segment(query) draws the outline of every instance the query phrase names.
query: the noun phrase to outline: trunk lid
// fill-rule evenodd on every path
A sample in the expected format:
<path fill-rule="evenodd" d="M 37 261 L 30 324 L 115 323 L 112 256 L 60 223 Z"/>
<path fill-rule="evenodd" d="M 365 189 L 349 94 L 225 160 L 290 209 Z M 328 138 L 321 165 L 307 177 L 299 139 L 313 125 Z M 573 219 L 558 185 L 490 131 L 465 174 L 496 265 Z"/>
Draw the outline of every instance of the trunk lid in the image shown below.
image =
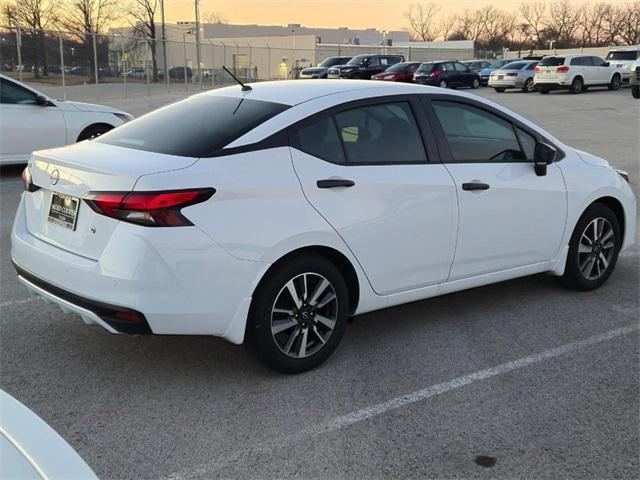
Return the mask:
<path fill-rule="evenodd" d="M 100 257 L 119 221 L 96 213 L 81 198 L 90 191 L 132 191 L 138 179 L 144 175 L 185 168 L 195 163 L 197 159 L 148 152 L 88 141 L 84 141 L 68 147 L 34 152 L 28 164 L 33 183 L 41 189 L 25 196 L 25 205 L 27 228 L 32 235 L 46 242 L 73 253 L 96 260 Z M 66 198 L 64 206 L 75 210 L 75 225 L 72 229 L 48 220 L 53 199 L 57 203 Z"/>

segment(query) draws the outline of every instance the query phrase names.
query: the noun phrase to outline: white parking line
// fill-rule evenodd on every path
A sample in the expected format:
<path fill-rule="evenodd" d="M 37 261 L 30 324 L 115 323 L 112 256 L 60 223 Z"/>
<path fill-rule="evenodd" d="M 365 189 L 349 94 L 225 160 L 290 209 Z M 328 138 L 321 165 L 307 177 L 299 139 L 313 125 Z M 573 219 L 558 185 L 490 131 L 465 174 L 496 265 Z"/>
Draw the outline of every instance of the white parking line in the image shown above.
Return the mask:
<path fill-rule="evenodd" d="M 637 331 L 640 325 L 635 324 L 612 330 L 581 340 L 565 344 L 561 346 L 493 367 L 458 377 L 449 381 L 421 389 L 386 401 L 381 403 L 360 409 L 325 422 L 304 429 L 293 435 L 263 443 L 254 447 L 244 448 L 232 453 L 229 457 L 174 473 L 167 478 L 174 480 L 202 477 L 210 477 L 210 470 L 223 464 L 230 464 L 237 461 L 244 455 L 258 452 L 267 452 L 279 447 L 302 440 L 309 437 L 338 430 L 393 410 L 423 401 L 435 396 L 450 392 L 474 383 L 527 367 L 534 364 L 570 353 Z"/>

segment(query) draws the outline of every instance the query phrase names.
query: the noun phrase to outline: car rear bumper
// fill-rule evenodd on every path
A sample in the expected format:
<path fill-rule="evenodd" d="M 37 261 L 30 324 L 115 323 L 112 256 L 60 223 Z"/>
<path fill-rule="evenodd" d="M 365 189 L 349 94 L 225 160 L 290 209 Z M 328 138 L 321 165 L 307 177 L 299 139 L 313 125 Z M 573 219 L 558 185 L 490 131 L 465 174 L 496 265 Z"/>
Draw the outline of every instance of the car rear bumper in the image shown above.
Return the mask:
<path fill-rule="evenodd" d="M 421 85 L 432 86 L 439 86 L 440 82 L 441 81 L 435 78 L 418 78 L 414 80 L 414 83 Z"/>
<path fill-rule="evenodd" d="M 81 316 L 86 322 L 98 324 L 111 332 L 170 334 L 196 334 L 221 336 L 234 343 L 241 343 L 253 289 L 268 264 L 237 259 L 229 254 L 196 227 L 162 228 L 148 228 L 120 222 L 99 259 L 93 260 L 59 248 L 31 234 L 27 227 L 23 198 L 20 203 L 12 231 L 12 259 L 17 268 L 20 281 L 33 292 Z M 114 310 L 139 313 L 142 319 L 137 328 L 128 329 L 111 321 Z"/>
<path fill-rule="evenodd" d="M 520 80 L 496 80 L 490 79 L 487 86 L 494 88 L 519 88 L 523 86 L 524 82 Z"/>

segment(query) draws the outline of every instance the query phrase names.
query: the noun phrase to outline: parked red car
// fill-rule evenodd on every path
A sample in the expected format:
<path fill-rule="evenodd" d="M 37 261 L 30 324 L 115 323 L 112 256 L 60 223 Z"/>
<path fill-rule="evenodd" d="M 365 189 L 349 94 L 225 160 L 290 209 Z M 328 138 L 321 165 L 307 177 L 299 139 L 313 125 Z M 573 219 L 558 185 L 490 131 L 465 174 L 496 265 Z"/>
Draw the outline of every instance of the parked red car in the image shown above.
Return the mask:
<path fill-rule="evenodd" d="M 403 63 L 398 63 L 391 66 L 383 72 L 372 76 L 372 80 L 378 80 L 413 83 L 413 75 L 420 65 L 420 62 L 401 62 Z"/>

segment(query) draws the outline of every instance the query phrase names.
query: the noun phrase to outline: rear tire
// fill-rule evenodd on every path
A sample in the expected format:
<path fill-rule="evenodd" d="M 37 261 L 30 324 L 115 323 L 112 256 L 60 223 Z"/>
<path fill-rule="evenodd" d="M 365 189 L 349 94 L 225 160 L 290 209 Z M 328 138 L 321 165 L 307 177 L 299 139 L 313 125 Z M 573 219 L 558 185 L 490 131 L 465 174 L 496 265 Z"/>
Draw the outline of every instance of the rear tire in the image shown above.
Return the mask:
<path fill-rule="evenodd" d="M 606 205 L 599 203 L 594 203 L 584 212 L 577 224 L 570 240 L 565 272 L 562 278 L 563 283 L 570 288 L 580 290 L 590 290 L 600 287 L 610 276 L 616 264 L 622 241 L 622 231 L 615 213 Z"/>
<path fill-rule="evenodd" d="M 570 91 L 573 94 L 579 94 L 583 91 L 584 83 L 581 77 L 575 77 L 571 84 Z"/>
<path fill-rule="evenodd" d="M 474 78 L 471 84 L 471 88 L 474 89 L 478 89 L 480 87 L 480 83 L 479 79 L 475 78 Z"/>
<path fill-rule="evenodd" d="M 501 93 L 505 92 L 506 88 L 502 87 L 498 87 L 494 88 L 495 92 L 500 93 Z"/>
<path fill-rule="evenodd" d="M 540 88 L 539 89 L 539 93 L 543 94 L 547 94 L 551 91 L 548 88 L 542 87 Z"/>
<path fill-rule="evenodd" d="M 523 88 L 523 92 L 528 93 L 530 93 L 534 91 L 534 85 L 533 80 L 534 79 L 530 78 L 526 80 L 524 85 Z"/>
<path fill-rule="evenodd" d="M 323 257 L 315 254 L 295 257 L 278 267 L 261 281 L 254 294 L 249 316 L 248 331 L 255 352 L 260 360 L 269 367 L 282 373 L 299 373 L 315 368 L 324 362 L 335 350 L 345 331 L 349 314 L 348 290 L 343 275 L 335 265 Z M 314 297 L 319 287 L 320 292 Z"/>
<path fill-rule="evenodd" d="M 640 97 L 640 86 L 634 85 L 631 89 L 633 98 L 639 99 Z"/>
<path fill-rule="evenodd" d="M 621 79 L 620 75 L 616 74 L 614 74 L 611 81 L 609 85 L 607 86 L 609 90 L 614 91 L 620 90 L 619 89 L 621 85 Z"/>
<path fill-rule="evenodd" d="M 445 88 L 445 89 L 449 87 L 448 82 L 445 80 L 441 80 L 438 86 L 441 88 Z"/>

